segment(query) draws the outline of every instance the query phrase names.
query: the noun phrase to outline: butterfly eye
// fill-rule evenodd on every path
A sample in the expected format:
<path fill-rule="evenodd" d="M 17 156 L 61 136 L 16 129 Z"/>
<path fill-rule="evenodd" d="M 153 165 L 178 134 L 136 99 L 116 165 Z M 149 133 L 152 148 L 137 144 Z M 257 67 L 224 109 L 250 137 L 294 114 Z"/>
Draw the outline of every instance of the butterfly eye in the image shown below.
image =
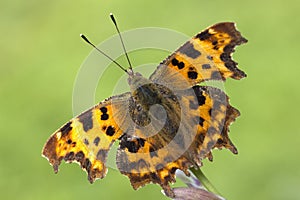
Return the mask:
<path fill-rule="evenodd" d="M 136 72 L 135 75 L 137 76 L 141 76 L 143 75 L 138 72 Z"/>
<path fill-rule="evenodd" d="M 171 98 L 175 103 L 177 101 L 177 97 L 175 95 L 171 95 L 170 99 Z"/>
<path fill-rule="evenodd" d="M 141 104 L 137 104 L 137 108 L 136 106 L 137 110 L 138 111 L 140 112 L 142 109 L 142 108 Z"/>

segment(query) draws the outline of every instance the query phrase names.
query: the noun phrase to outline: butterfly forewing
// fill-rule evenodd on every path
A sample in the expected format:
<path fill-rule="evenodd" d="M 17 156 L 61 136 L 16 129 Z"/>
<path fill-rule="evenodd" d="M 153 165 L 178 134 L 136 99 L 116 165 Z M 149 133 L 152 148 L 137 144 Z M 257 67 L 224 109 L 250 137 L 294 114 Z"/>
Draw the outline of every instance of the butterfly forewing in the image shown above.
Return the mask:
<path fill-rule="evenodd" d="M 49 161 L 56 173 L 57 171 L 62 159 L 68 162 L 78 162 L 81 166 L 81 167 L 87 171 L 89 181 L 92 182 L 97 178 L 103 178 L 105 175 L 107 170 L 105 165 L 107 154 L 113 142 L 120 137 L 123 133 L 122 129 L 120 128 L 128 116 L 126 115 L 128 108 L 127 104 L 130 93 L 126 93 L 122 95 L 115 96 L 104 101 L 74 118 L 53 134 L 46 143 L 43 149 L 43 154 Z"/>
<path fill-rule="evenodd" d="M 240 79 L 246 76 L 244 72 L 237 68 L 237 63 L 231 59 L 231 54 L 233 53 L 236 46 L 247 42 L 236 29 L 234 23 L 224 22 L 226 23 L 220 23 L 210 27 L 192 38 L 183 45 L 160 64 L 155 72 L 149 78 L 155 82 L 160 82 L 162 79 L 172 85 L 181 85 L 181 79 L 184 77 L 191 87 L 192 86 L 198 83 L 208 80 L 224 80 L 229 77 L 236 79 Z M 173 77 L 176 72 L 182 75 L 175 78 Z"/>

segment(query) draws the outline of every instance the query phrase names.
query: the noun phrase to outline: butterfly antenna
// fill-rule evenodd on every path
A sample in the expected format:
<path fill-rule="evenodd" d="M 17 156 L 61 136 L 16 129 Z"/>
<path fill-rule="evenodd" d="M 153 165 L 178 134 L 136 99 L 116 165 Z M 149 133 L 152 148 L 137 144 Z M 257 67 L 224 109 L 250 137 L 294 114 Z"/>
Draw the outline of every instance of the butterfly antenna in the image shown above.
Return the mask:
<path fill-rule="evenodd" d="M 127 53 L 122 37 L 120 32 L 116 21 L 112 13 L 110 13 L 111 20 L 112 20 L 114 24 L 120 38 L 122 46 L 124 51 L 129 65 L 129 69 L 132 70 L 132 66 Z"/>
<path fill-rule="evenodd" d="M 80 37 L 86 42 L 94 48 L 99 52 L 105 56 L 114 63 L 120 68 L 128 74 L 127 70 L 123 67 L 117 62 L 112 58 L 105 53 L 94 45 L 94 44 L 90 42 L 87 38 L 87 37 L 82 34 L 80 34 Z"/>

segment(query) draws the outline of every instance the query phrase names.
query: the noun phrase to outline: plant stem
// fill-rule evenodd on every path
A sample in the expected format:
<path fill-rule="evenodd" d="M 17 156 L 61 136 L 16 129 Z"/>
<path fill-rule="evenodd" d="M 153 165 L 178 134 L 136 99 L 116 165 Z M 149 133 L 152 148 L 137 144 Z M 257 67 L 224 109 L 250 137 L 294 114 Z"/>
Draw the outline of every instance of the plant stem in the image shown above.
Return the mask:
<path fill-rule="evenodd" d="M 221 196 L 222 196 L 217 190 L 206 177 L 203 173 L 200 168 L 196 169 L 194 168 L 189 169 L 191 170 L 198 179 L 208 191 L 218 195 Z"/>

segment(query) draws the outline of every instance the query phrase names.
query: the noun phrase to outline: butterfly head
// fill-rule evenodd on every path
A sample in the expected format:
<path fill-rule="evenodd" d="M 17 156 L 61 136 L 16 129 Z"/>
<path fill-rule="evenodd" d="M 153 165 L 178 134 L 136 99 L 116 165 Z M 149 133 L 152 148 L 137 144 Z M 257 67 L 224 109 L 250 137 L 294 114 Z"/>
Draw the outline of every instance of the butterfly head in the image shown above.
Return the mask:
<path fill-rule="evenodd" d="M 128 69 L 127 72 L 129 76 L 127 80 L 130 87 L 132 91 L 146 84 L 150 83 L 149 79 L 148 79 L 144 77 L 138 72 L 133 72 L 133 70 L 132 69 Z"/>

